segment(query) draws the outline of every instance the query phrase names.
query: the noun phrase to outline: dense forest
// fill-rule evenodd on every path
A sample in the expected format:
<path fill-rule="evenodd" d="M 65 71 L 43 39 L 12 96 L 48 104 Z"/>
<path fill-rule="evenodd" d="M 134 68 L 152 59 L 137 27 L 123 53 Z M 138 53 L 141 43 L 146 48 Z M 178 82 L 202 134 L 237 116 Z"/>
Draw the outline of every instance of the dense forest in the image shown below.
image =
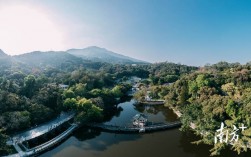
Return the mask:
<path fill-rule="evenodd" d="M 243 151 L 247 151 L 247 148 L 251 142 L 251 120 L 251 110 L 250 106 L 251 94 L 251 77 L 250 72 L 251 68 L 251 64 L 241 65 L 237 63 L 231 64 L 224 62 L 201 68 L 197 72 L 184 76 L 174 83 L 169 89 L 170 90 L 165 97 L 168 106 L 174 107 L 181 111 L 183 115 L 181 119 L 183 124 L 181 129 L 187 129 L 192 121 L 196 127 L 195 132 L 202 137 L 202 139 L 196 143 L 202 142 L 208 144 L 215 145 L 211 151 L 212 155 L 219 155 L 221 150 L 230 145 L 228 143 L 214 143 L 214 138 L 216 130 L 220 128 L 222 121 L 227 128 L 228 128 L 229 134 L 233 132 L 233 126 L 239 127 L 243 123 L 247 129 L 243 131 L 238 132 L 239 139 L 231 146 L 233 150 L 237 151 L 239 153 Z"/>

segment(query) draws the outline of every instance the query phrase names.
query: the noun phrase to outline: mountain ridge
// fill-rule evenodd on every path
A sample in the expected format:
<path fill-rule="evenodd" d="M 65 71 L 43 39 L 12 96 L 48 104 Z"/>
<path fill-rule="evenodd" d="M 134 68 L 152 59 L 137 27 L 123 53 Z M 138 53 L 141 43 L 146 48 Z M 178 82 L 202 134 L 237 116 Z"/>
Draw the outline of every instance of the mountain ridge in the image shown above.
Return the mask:
<path fill-rule="evenodd" d="M 104 48 L 102 48 L 95 46 L 91 46 L 81 49 L 70 49 L 66 51 L 67 53 L 72 54 L 81 58 L 94 61 L 105 62 L 116 64 L 123 64 L 144 63 L 148 63 L 148 62 L 140 60 L 130 57 L 108 50 Z"/>
<path fill-rule="evenodd" d="M 7 57 L 8 56 L 1 48 L 0 51 L 0 57 Z"/>
<path fill-rule="evenodd" d="M 13 59 L 21 63 L 25 63 L 30 65 L 33 66 L 44 66 L 51 65 L 58 66 L 62 65 L 63 62 L 65 64 L 68 63 L 80 64 L 82 61 L 82 59 L 73 55 L 67 53 L 63 51 L 49 51 L 45 52 L 39 51 L 35 51 L 31 52 L 19 55 L 12 56 Z"/>
<path fill-rule="evenodd" d="M 85 48 L 79 49 L 75 48 L 69 49 L 65 51 L 35 51 L 29 52 L 22 54 L 11 56 L 13 58 L 24 60 L 25 60 L 26 56 L 28 58 L 32 56 L 34 57 L 39 56 L 49 56 L 49 53 L 53 53 L 53 54 L 58 53 L 57 55 L 59 55 L 61 53 L 65 55 L 64 53 L 71 55 L 70 58 L 73 56 L 94 62 L 99 62 L 115 64 L 149 64 L 149 62 L 137 59 L 127 56 L 102 48 L 95 46 L 90 46 Z M 6 56 L 4 55 L 9 56 L 0 49 L 0 50 L 0 57 L 1 55 Z M 50 55 L 53 56 L 52 54 Z"/>
<path fill-rule="evenodd" d="M 70 49 L 66 51 L 35 51 L 13 56 L 8 55 L 1 50 L 0 51 L 0 55 L 1 67 L 20 66 L 27 66 L 36 68 L 41 69 L 54 68 L 52 67 L 63 69 L 73 70 L 75 66 L 76 67 L 82 66 L 88 68 L 98 69 L 102 66 L 106 64 L 130 64 L 128 65 L 137 64 L 149 64 L 149 63 L 139 60 L 113 52 L 103 48 L 95 47 L 97 46 L 88 47 L 83 49 Z"/>

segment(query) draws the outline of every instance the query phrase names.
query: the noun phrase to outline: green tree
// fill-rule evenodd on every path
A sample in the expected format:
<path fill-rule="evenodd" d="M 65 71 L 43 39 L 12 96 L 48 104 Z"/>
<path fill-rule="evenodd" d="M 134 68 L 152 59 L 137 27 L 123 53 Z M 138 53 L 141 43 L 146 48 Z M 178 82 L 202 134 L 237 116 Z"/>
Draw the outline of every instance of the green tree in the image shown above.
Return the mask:
<path fill-rule="evenodd" d="M 229 116 L 233 119 L 236 119 L 236 116 L 238 112 L 238 106 L 233 100 L 229 100 L 227 105 L 226 106 L 226 112 L 228 115 Z"/>
<path fill-rule="evenodd" d="M 142 90 L 138 91 L 134 94 L 134 99 L 139 102 L 144 102 L 145 100 L 146 95 L 146 91 Z"/>
<path fill-rule="evenodd" d="M 64 99 L 65 98 L 75 98 L 75 93 L 70 89 L 66 90 L 63 92 Z"/>
<path fill-rule="evenodd" d="M 79 122 L 92 122 L 99 121 L 101 120 L 103 116 L 102 112 L 103 110 L 96 106 L 91 102 L 92 101 L 85 98 L 81 98 L 83 99 L 78 100 L 77 105 L 77 109 L 78 113 L 76 119 Z"/>
<path fill-rule="evenodd" d="M 5 156 L 9 155 L 10 151 L 10 148 L 6 145 L 7 137 L 7 136 L 1 128 L 0 130 L 0 156 Z"/>
<path fill-rule="evenodd" d="M 64 100 L 63 106 L 67 109 L 76 109 L 77 107 L 77 100 L 74 98 L 68 98 Z"/>
<path fill-rule="evenodd" d="M 181 87 L 181 89 L 180 93 L 178 97 L 178 102 L 176 102 L 180 105 L 186 105 L 187 103 L 188 98 L 189 98 L 187 85 L 185 85 Z"/>
<path fill-rule="evenodd" d="M 35 90 L 35 86 L 36 80 L 34 75 L 28 75 L 28 76 L 24 78 L 24 90 L 23 90 L 25 94 L 26 97 L 31 98 L 33 95 Z"/>
<path fill-rule="evenodd" d="M 123 95 L 122 91 L 122 87 L 120 85 L 116 85 L 112 90 L 113 95 L 117 98 L 124 96 Z"/>

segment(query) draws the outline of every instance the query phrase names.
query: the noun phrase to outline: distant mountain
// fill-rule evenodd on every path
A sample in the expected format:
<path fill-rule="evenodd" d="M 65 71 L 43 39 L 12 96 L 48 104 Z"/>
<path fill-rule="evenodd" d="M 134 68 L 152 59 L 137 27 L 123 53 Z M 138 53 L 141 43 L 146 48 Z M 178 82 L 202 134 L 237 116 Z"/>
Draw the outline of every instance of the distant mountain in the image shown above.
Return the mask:
<path fill-rule="evenodd" d="M 128 64 L 139 63 L 137 64 L 147 63 L 147 62 L 136 59 L 126 56 L 107 50 L 106 49 L 94 46 L 93 46 L 82 49 L 72 49 L 65 51 L 68 53 L 84 59 L 93 61 L 98 62 L 105 62 L 115 64 Z"/>
<path fill-rule="evenodd" d="M 12 60 L 10 56 L 5 53 L 0 49 L 0 68 L 4 68 L 11 67 L 12 63 Z"/>
<path fill-rule="evenodd" d="M 0 49 L 0 68 L 7 67 L 25 68 L 27 69 L 31 67 L 37 69 L 59 68 L 60 69 L 69 71 L 73 70 L 77 67 L 81 66 L 85 68 L 98 69 L 105 65 L 110 64 L 143 64 L 148 62 L 146 62 L 129 57 L 118 54 L 111 51 L 106 50 L 106 49 L 92 46 L 94 47 L 90 47 L 82 49 L 72 49 L 65 51 L 48 51 L 46 52 L 36 51 L 19 55 L 11 56 L 7 55 Z"/>
<path fill-rule="evenodd" d="M 40 69 L 57 68 L 61 70 L 73 71 L 75 69 L 79 67 L 81 67 L 93 69 L 98 69 L 100 68 L 107 63 L 98 62 L 94 62 L 89 60 L 84 60 L 84 59 L 68 53 L 64 51 L 49 51 L 47 52 L 36 51 L 28 53 L 27 53 L 11 57 L 13 63 L 16 63 L 16 65 L 24 67 L 30 67 Z"/>
<path fill-rule="evenodd" d="M 0 49 L 0 57 L 7 57 L 9 56 Z"/>
<path fill-rule="evenodd" d="M 79 65 L 81 64 L 83 60 L 80 58 L 70 54 L 63 51 L 61 52 L 52 51 L 44 52 L 36 51 L 34 52 L 26 53 L 21 55 L 17 55 L 12 57 L 15 61 L 23 64 L 35 67 L 65 67 L 68 65 Z"/>

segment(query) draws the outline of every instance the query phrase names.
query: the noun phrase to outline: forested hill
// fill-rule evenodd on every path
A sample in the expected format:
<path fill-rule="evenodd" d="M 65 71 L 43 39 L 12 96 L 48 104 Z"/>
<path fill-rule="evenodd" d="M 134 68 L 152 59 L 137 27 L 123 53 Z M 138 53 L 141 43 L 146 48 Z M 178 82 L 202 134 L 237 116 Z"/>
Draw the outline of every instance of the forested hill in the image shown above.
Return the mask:
<path fill-rule="evenodd" d="M 0 48 L 0 57 L 4 57 L 9 56 L 5 53 L 4 53 Z"/>
<path fill-rule="evenodd" d="M 37 52 L 33 52 L 15 56 L 12 57 L 14 61 L 34 67 L 39 67 L 43 68 L 50 67 L 65 69 L 68 67 L 68 68 L 72 66 L 78 66 L 84 63 L 85 63 L 85 61 L 73 55 L 69 54 L 65 52 L 56 52 L 52 51 L 46 52 L 35 51 Z"/>
<path fill-rule="evenodd" d="M 12 65 L 12 61 L 10 56 L 9 56 L 0 49 L 0 68 L 4 68 L 8 67 Z"/>
<path fill-rule="evenodd" d="M 4 66 L 11 65 L 6 63 L 12 63 L 12 65 L 25 66 L 31 66 L 36 68 L 40 68 L 44 69 L 49 67 L 74 70 L 71 68 L 75 68 L 81 66 L 88 68 L 92 68 L 96 69 L 106 64 L 149 64 L 149 63 L 119 54 L 107 50 L 103 48 L 96 47 L 96 46 L 86 48 L 82 49 L 72 49 L 65 51 L 50 51 L 44 52 L 40 51 L 36 51 L 19 55 L 9 56 L 0 49 L 0 60 L 6 60 L 8 61 L 3 61 L 0 65 Z"/>

